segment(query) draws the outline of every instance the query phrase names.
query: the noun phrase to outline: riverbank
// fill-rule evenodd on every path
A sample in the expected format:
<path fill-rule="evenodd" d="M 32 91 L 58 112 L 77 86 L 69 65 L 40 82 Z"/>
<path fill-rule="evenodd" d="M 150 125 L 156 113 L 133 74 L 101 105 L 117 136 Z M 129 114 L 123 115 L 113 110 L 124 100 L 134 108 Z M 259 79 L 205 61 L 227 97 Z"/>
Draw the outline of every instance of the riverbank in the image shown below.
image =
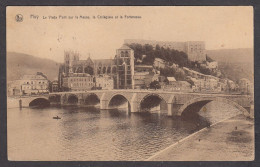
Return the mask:
<path fill-rule="evenodd" d="M 251 119 L 249 119 L 243 115 L 239 115 L 224 121 L 211 126 L 212 127 L 202 129 L 202 130 L 176 143 L 157 153 L 151 157 L 146 160 L 149 161 L 249 161 L 254 160 L 254 121 Z"/>

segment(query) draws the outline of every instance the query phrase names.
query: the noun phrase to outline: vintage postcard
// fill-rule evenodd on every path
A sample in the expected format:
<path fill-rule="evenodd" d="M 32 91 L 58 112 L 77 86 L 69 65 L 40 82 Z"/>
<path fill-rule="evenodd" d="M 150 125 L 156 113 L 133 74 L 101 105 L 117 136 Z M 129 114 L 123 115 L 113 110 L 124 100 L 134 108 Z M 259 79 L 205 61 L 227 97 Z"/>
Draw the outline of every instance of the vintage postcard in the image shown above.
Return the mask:
<path fill-rule="evenodd" d="M 166 6 L 20 6 L 10 6 L 6 8 L 7 57 L 7 142 L 8 160 L 13 161 L 251 161 L 255 159 L 254 110 L 254 90 L 253 7 L 247 6 Z"/>

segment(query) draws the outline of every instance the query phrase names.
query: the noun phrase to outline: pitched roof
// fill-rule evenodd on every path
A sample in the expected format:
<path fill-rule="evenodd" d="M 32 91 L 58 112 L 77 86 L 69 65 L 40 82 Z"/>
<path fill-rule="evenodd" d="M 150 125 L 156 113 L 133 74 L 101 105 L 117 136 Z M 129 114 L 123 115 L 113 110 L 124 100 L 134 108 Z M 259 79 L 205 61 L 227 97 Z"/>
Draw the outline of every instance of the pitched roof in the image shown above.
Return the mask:
<path fill-rule="evenodd" d="M 173 77 L 167 77 L 168 81 L 175 81 L 177 80 Z"/>
<path fill-rule="evenodd" d="M 121 46 L 119 49 L 122 50 L 133 50 L 131 48 L 126 45 Z"/>
<path fill-rule="evenodd" d="M 89 60 L 92 64 L 94 62 L 92 60 L 89 56 L 87 60 L 88 62 Z"/>

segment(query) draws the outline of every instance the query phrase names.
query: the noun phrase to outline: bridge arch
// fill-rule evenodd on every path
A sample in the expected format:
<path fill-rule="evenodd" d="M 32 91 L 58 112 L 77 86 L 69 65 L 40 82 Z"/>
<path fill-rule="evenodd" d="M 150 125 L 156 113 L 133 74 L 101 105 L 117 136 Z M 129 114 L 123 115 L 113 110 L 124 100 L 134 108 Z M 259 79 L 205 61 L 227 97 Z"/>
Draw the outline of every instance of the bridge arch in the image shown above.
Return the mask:
<path fill-rule="evenodd" d="M 115 94 L 113 95 L 112 95 L 110 99 L 108 101 L 108 107 L 111 108 L 126 108 L 130 109 L 130 102 L 127 97 L 122 94 Z"/>
<path fill-rule="evenodd" d="M 100 98 L 98 97 L 99 96 L 94 93 L 91 93 L 87 95 L 84 99 L 84 104 L 87 105 L 96 105 L 100 103 Z"/>
<path fill-rule="evenodd" d="M 36 98 L 32 100 L 29 104 L 29 107 L 41 107 L 41 108 L 45 107 L 49 107 L 50 105 L 50 101 L 46 98 L 40 97 L 42 98 Z"/>
<path fill-rule="evenodd" d="M 199 112 L 202 108 L 204 106 L 210 102 L 215 101 L 225 103 L 232 106 L 236 108 L 243 113 L 243 114 L 248 115 L 249 113 L 246 109 L 237 103 L 233 101 L 226 98 L 218 97 L 202 97 L 198 98 L 192 99 L 187 102 L 182 106 L 180 108 L 178 111 L 177 115 L 181 116 L 184 112 Z"/>
<path fill-rule="evenodd" d="M 140 103 L 140 110 L 150 110 L 155 107 L 160 106 L 160 109 L 158 110 L 163 110 L 163 109 L 167 110 L 167 100 L 163 98 L 163 97 L 158 94 L 154 93 L 150 93 L 148 94 L 142 98 L 141 102 Z M 162 104 L 164 104 L 164 109 L 162 105 Z"/>
<path fill-rule="evenodd" d="M 69 104 L 73 104 L 73 105 L 77 104 L 79 100 L 78 96 L 74 94 L 70 94 L 68 97 L 67 102 Z"/>

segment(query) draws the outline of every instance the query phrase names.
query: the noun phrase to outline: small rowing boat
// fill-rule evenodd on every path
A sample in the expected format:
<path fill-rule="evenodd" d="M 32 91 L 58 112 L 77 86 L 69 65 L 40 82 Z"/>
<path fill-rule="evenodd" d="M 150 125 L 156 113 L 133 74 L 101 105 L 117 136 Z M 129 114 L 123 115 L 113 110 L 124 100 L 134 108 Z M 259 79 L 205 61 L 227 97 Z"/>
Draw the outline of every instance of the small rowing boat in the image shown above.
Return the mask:
<path fill-rule="evenodd" d="M 53 117 L 53 119 L 61 119 L 61 117 L 55 116 L 57 117 Z"/>

